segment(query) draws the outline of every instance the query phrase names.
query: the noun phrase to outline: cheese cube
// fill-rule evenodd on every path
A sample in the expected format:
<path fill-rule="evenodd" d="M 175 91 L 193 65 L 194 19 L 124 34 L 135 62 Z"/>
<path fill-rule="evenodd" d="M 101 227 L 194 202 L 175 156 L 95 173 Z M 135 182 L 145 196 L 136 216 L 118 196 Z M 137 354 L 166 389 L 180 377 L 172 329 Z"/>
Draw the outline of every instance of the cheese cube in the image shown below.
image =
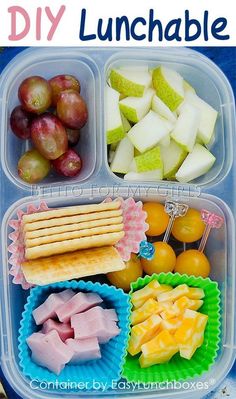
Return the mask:
<path fill-rule="evenodd" d="M 158 300 L 159 302 L 168 301 L 175 301 L 181 297 L 183 296 L 187 296 L 187 295 L 189 292 L 189 287 L 185 284 L 184 284 L 177 286 L 177 287 L 170 291 L 162 293 L 159 295 L 158 296 Z"/>
<path fill-rule="evenodd" d="M 161 331 L 165 330 L 169 331 L 170 334 L 174 334 L 177 329 L 182 325 L 182 315 L 178 317 L 177 317 L 167 320 L 162 320 L 161 325 L 160 327 Z"/>
<path fill-rule="evenodd" d="M 135 308 L 137 308 L 143 305 L 148 299 L 157 297 L 156 296 L 156 290 L 160 285 L 158 281 L 157 280 L 153 280 L 143 288 L 131 294 L 131 301 Z"/>
<path fill-rule="evenodd" d="M 191 336 L 196 330 L 196 325 L 198 316 L 198 312 L 194 311 L 187 309 L 184 314 L 183 317 L 183 321 L 182 325 L 178 328 L 174 335 L 175 340 L 178 344 L 182 344 L 186 343 Z"/>
<path fill-rule="evenodd" d="M 197 319 L 194 333 L 192 334 L 186 342 L 179 345 L 180 355 L 182 357 L 186 359 L 191 359 L 195 352 L 202 344 L 204 340 L 204 333 L 208 319 L 208 316 L 200 313 L 198 313 L 198 315 Z"/>
<path fill-rule="evenodd" d="M 175 302 L 172 306 L 172 307 L 167 310 L 166 310 L 161 313 L 161 317 L 166 320 L 179 316 L 182 313 L 188 308 L 189 302 L 190 300 L 185 296 L 184 296 L 175 301 Z"/>
<path fill-rule="evenodd" d="M 142 322 L 152 315 L 157 313 L 158 309 L 158 304 L 153 298 L 149 299 L 139 308 L 134 310 L 131 314 L 131 324 L 134 325 Z"/>
<path fill-rule="evenodd" d="M 151 315 L 147 320 L 132 327 L 131 331 L 131 335 L 129 343 L 128 352 L 133 356 L 137 354 L 141 351 L 141 345 L 147 342 L 152 339 L 157 332 L 160 326 L 162 319 L 157 315 Z"/>
<path fill-rule="evenodd" d="M 162 331 L 154 338 L 146 344 L 142 345 L 141 350 L 142 348 L 142 354 L 139 359 L 140 365 L 143 368 L 151 366 L 155 364 L 159 364 L 167 362 L 171 359 L 173 355 L 177 353 L 179 349 L 178 346 L 173 337 L 168 331 Z"/>
<path fill-rule="evenodd" d="M 193 300 L 203 299 L 205 296 L 204 290 L 200 288 L 190 287 L 189 288 L 189 292 L 185 295 L 190 299 L 195 299 Z"/>

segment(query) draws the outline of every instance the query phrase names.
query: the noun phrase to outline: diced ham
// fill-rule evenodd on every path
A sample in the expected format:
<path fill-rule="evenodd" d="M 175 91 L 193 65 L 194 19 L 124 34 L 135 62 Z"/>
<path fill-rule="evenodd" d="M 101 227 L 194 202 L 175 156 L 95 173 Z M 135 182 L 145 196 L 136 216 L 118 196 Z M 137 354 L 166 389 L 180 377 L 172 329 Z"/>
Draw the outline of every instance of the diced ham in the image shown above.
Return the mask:
<path fill-rule="evenodd" d="M 74 352 L 74 354 L 70 362 L 71 363 L 75 364 L 79 364 L 84 362 L 101 358 L 100 345 L 99 347 L 98 339 L 95 337 L 92 338 L 84 339 L 85 340 L 69 339 L 66 342 L 66 343 L 70 349 Z"/>
<path fill-rule="evenodd" d="M 33 311 L 33 316 L 37 325 L 41 325 L 42 324 L 47 320 L 51 318 L 55 318 L 56 316 L 56 311 L 60 306 L 64 305 L 67 301 L 71 300 L 74 295 L 75 297 L 75 293 L 71 289 L 67 289 L 67 290 L 49 295 L 45 302 Z"/>
<path fill-rule="evenodd" d="M 27 340 L 27 343 L 32 352 L 32 360 L 37 364 L 46 368 L 51 371 L 57 375 L 59 375 L 64 368 L 66 364 L 70 362 L 74 354 L 73 350 L 69 346 L 62 342 L 56 330 L 51 330 L 48 334 L 36 333 L 32 334 Z"/>
<path fill-rule="evenodd" d="M 120 329 L 117 326 L 116 322 L 110 320 L 103 317 L 98 317 L 91 319 L 87 319 L 81 320 L 81 314 L 72 316 L 71 321 L 71 325 L 74 330 L 76 339 L 85 339 L 93 337 L 97 337 L 100 344 L 101 343 L 106 343 L 112 338 L 116 336 L 120 333 Z"/>
<path fill-rule="evenodd" d="M 69 301 L 57 308 L 56 313 L 58 317 L 58 319 L 62 322 L 69 322 L 70 318 L 74 315 L 89 309 L 96 305 L 97 305 L 103 302 L 102 298 L 97 294 L 93 293 L 83 293 L 81 292 L 73 296 Z"/>
<path fill-rule="evenodd" d="M 71 328 L 70 323 L 61 323 L 56 321 L 52 319 L 48 319 L 43 325 L 42 331 L 41 332 L 45 334 L 53 330 L 56 330 L 58 333 L 62 341 L 65 342 L 67 339 L 75 337 L 74 336 L 74 330 Z"/>

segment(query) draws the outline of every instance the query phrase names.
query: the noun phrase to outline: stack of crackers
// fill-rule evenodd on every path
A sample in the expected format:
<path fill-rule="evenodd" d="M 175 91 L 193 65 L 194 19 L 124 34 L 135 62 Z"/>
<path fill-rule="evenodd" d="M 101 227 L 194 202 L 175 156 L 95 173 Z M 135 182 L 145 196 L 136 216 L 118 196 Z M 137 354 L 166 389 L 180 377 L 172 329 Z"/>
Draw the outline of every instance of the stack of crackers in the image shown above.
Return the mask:
<path fill-rule="evenodd" d="M 125 236 L 121 204 L 118 200 L 113 202 L 88 205 L 73 206 L 36 213 L 24 215 L 22 220 L 23 224 L 23 229 L 25 249 L 25 257 L 27 261 L 23 263 L 22 268 L 27 281 L 34 284 L 42 285 L 74 278 L 78 278 L 95 274 L 105 273 L 124 269 L 125 266 L 118 252 L 113 246 Z"/>

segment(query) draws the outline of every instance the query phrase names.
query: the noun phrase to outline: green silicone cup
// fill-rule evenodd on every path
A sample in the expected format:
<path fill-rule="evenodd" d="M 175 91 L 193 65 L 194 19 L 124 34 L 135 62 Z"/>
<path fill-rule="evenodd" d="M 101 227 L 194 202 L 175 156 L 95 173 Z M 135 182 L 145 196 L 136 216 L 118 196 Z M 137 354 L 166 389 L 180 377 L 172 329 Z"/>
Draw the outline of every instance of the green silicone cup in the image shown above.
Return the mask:
<path fill-rule="evenodd" d="M 220 299 L 220 291 L 217 282 L 213 282 L 208 278 L 197 277 L 170 273 L 161 273 L 141 278 L 131 284 L 131 289 L 130 294 L 135 291 L 145 287 L 150 281 L 155 280 L 162 284 L 167 284 L 175 287 L 181 284 L 186 284 L 190 287 L 195 287 L 202 288 L 205 294 L 204 303 L 199 310 L 202 313 L 208 315 L 208 321 L 205 332 L 204 341 L 201 347 L 197 349 L 193 357 L 189 360 L 180 357 L 179 352 L 167 363 L 156 365 L 142 369 L 139 364 L 139 358 L 140 354 L 135 356 L 127 355 L 123 370 L 122 376 L 129 382 L 136 382 L 147 383 L 173 381 L 187 380 L 201 375 L 209 369 L 216 359 L 219 348 L 221 332 Z"/>

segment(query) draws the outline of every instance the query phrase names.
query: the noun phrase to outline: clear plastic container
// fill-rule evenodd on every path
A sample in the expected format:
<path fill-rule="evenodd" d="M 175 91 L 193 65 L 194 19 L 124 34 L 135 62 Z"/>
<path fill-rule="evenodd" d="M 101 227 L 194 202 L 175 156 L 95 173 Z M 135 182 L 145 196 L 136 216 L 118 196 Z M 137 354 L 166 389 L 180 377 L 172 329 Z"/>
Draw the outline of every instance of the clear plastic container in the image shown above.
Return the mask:
<path fill-rule="evenodd" d="M 17 91 L 22 80 L 31 75 L 39 74 L 46 78 L 65 72 L 73 74 L 81 81 L 83 95 L 88 105 L 89 111 L 89 120 L 83 131 L 78 147 L 84 163 L 83 168 L 79 176 L 72 179 L 63 179 L 55 175 L 50 176 L 37 185 L 45 190 L 57 186 L 88 184 L 93 180 L 98 184 L 104 183 L 108 185 L 114 184 L 127 186 L 130 184 L 111 172 L 107 159 L 107 147 L 105 137 L 104 110 L 104 89 L 109 70 L 114 67 L 129 65 L 148 65 L 152 67 L 163 64 L 173 68 L 182 74 L 186 80 L 196 88 L 198 94 L 219 112 L 216 128 L 215 139 L 210 148 L 216 158 L 213 168 L 205 175 L 188 184 L 181 184 L 173 182 L 162 181 L 151 183 L 152 186 L 160 187 L 167 186 L 189 188 L 198 187 L 209 188 L 223 180 L 229 173 L 233 160 L 233 136 L 236 129 L 234 97 L 231 86 L 222 71 L 208 58 L 192 50 L 185 48 L 158 48 L 154 50 L 149 48 L 135 49 L 110 49 L 104 48 L 94 49 L 90 48 L 84 49 L 48 48 L 34 49 L 30 48 L 17 55 L 6 67 L 0 77 L 0 114 L 1 142 L 1 156 L 2 168 L 9 179 L 18 187 L 30 190 L 31 186 L 20 179 L 17 173 L 17 164 L 18 160 L 28 147 L 30 143 L 21 141 L 12 134 L 9 127 L 9 117 L 14 106 L 18 104 Z M 141 184 L 151 186 L 147 181 Z"/>
<path fill-rule="evenodd" d="M 61 396 L 69 399 L 90 397 L 95 398 L 113 397 L 140 398 L 155 398 L 160 395 L 160 398 L 199 398 L 205 395 L 224 379 L 231 367 L 235 356 L 234 350 L 235 340 L 235 286 L 236 282 L 235 275 L 235 225 L 233 216 L 227 205 L 222 201 L 211 195 L 202 194 L 200 198 L 188 196 L 178 199 L 197 209 L 205 208 L 222 216 L 225 221 L 224 226 L 219 230 L 213 229 L 207 243 L 206 253 L 212 264 L 211 278 L 219 283 L 219 287 L 221 291 L 222 307 L 222 335 L 219 353 L 214 365 L 209 371 L 199 378 L 188 381 L 195 384 L 200 381 L 208 384 L 208 389 L 200 390 L 194 390 L 194 385 L 190 386 L 189 389 L 179 388 L 171 391 L 162 389 L 158 391 L 150 389 L 148 391 L 143 388 L 138 389 L 123 389 L 104 392 L 70 393 L 62 390 L 61 393 L 50 391 L 46 389 L 33 389 L 36 385 L 23 376 L 19 366 L 17 342 L 21 316 L 26 299 L 27 292 L 22 291 L 21 287 L 13 285 L 8 273 L 8 260 L 7 245 L 10 229 L 8 224 L 10 219 L 15 218 L 18 209 L 25 209 L 31 203 L 38 205 L 40 197 L 27 197 L 19 200 L 10 207 L 4 217 L 2 227 L 2 263 L 1 296 L 2 316 L 1 320 L 2 358 L 1 357 L 3 371 L 8 381 L 19 395 L 25 399 L 42 399 L 46 398 L 55 399 Z M 91 196 L 91 189 L 85 189 L 79 198 L 61 194 L 60 198 L 49 195 L 40 199 L 47 200 L 47 204 L 51 207 L 88 203 L 95 203 L 104 200 L 108 193 L 107 189 L 100 189 L 94 190 Z M 138 195 L 134 195 L 135 200 L 162 202 L 167 198 L 148 193 L 143 188 Z M 127 188 L 120 188 L 118 195 L 125 197 L 130 195 Z M 112 196 L 113 187 L 110 187 L 108 194 Z"/>

